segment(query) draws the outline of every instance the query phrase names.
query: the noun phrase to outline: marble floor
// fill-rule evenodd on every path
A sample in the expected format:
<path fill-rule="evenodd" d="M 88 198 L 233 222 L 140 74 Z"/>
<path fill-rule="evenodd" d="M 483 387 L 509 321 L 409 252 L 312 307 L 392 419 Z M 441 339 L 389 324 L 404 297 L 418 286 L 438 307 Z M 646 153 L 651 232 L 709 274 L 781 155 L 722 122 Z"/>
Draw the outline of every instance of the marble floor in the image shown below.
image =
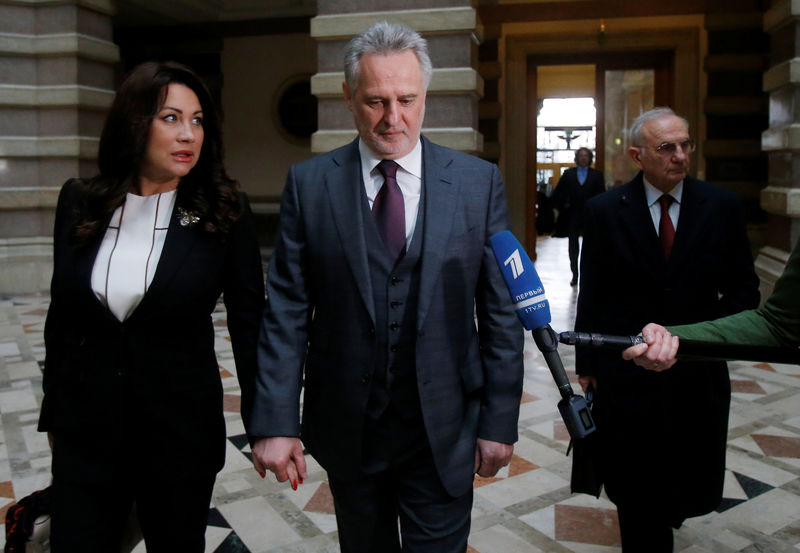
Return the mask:
<path fill-rule="evenodd" d="M 687 521 L 677 533 L 675 550 L 689 553 L 768 552 L 800 552 L 800 366 L 737 362 L 730 364 L 733 391 L 724 500 L 714 513 Z M 558 393 L 530 335 L 525 345 L 525 381 L 519 425 L 520 439 L 511 464 L 494 478 L 476 480 L 470 553 L 610 553 L 620 551 L 615 509 L 607 499 L 569 493 L 570 457 L 565 456 L 568 435 L 556 409 Z M 209 514 L 206 551 L 222 553 L 333 553 L 339 551 L 331 498 L 324 472 L 311 460 L 308 479 L 295 491 L 269 477 L 263 480 L 253 471 L 239 414 L 239 390 L 222 307 L 213 316 L 217 332 L 217 349 L 224 388 L 228 439 L 227 463 L 218 477 Z M 45 296 L 30 295 L 0 298 L 0 521 L 13 501 L 48 485 L 50 458 L 46 437 L 35 430 L 42 387 L 40 366 L 44 357 L 42 330 L 49 299 Z M 550 302 L 556 332 L 571 329 L 578 289 L 568 286 L 570 278 L 566 239 L 546 238 L 539 240 L 537 266 Z M 568 347 L 559 348 L 567 370 L 573 373 L 574 355 Z"/>

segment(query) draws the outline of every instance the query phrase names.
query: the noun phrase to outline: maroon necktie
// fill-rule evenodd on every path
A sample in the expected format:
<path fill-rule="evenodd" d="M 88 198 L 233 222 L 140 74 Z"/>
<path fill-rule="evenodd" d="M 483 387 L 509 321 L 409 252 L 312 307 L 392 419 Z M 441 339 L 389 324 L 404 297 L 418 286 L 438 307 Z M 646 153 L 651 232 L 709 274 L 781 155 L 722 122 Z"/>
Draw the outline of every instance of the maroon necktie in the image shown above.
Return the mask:
<path fill-rule="evenodd" d="M 669 214 L 669 208 L 674 199 L 670 194 L 663 194 L 659 199 L 661 209 L 661 213 L 659 225 L 659 237 L 666 259 L 669 260 L 673 245 L 675 234 L 675 229 Z"/>
<path fill-rule="evenodd" d="M 382 160 L 377 167 L 384 177 L 384 182 L 373 202 L 372 212 L 378 230 L 392 261 L 396 261 L 404 252 L 406 244 L 405 213 L 403 196 L 396 179 L 396 173 L 399 166 L 394 160 Z"/>

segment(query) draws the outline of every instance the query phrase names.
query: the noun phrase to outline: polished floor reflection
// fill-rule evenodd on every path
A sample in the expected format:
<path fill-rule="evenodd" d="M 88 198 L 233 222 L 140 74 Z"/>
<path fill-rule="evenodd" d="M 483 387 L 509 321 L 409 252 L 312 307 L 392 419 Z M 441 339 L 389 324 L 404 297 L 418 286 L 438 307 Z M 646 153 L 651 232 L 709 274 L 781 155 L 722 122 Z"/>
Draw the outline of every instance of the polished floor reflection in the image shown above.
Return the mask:
<path fill-rule="evenodd" d="M 724 500 L 715 513 L 689 520 L 677 534 L 675 550 L 689 553 L 788 552 L 800 549 L 800 367 L 760 363 L 730 363 L 733 394 Z M 476 480 L 470 553 L 552 552 L 603 553 L 620 552 L 615 510 L 607 500 L 569 493 L 570 458 L 565 456 L 568 436 L 555 408 L 559 395 L 530 335 L 525 346 L 526 373 L 520 420 L 520 437 L 512 463 L 494 478 Z M 239 415 L 239 391 L 222 307 L 214 315 L 221 376 L 224 384 L 228 442 L 227 462 L 218 479 L 209 513 L 207 552 L 297 553 L 333 553 L 339 551 L 331 498 L 324 472 L 311 460 L 309 479 L 295 491 L 269 477 L 263 480 L 253 471 Z M 49 298 L 40 296 L 0 297 L 0 516 L 13 501 L 49 484 L 50 454 L 45 436 L 35 431 L 41 392 L 42 331 Z M 536 265 L 551 305 L 555 331 L 571 329 L 578 289 L 569 286 L 570 275 L 566 239 L 541 238 Z M 574 381 L 572 350 L 563 347 L 558 349 Z"/>

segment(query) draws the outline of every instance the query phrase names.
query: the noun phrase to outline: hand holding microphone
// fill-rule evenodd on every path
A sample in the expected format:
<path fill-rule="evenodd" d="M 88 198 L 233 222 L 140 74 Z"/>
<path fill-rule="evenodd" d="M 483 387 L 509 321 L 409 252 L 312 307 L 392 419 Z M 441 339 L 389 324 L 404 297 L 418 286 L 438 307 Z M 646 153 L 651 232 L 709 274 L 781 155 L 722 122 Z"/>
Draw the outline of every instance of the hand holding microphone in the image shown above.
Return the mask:
<path fill-rule="evenodd" d="M 679 346 L 679 339 L 662 326 L 654 323 L 650 323 L 641 330 L 644 343 L 631 346 L 624 350 L 622 355 L 625 360 L 632 360 L 636 364 L 646 369 L 659 372 L 671 368 L 677 360 L 677 354 Z"/>
<path fill-rule="evenodd" d="M 668 369 L 674 364 L 676 358 L 683 360 L 734 360 L 794 364 L 800 365 L 800 349 L 792 347 L 767 346 L 726 342 L 715 342 L 685 339 L 679 339 L 663 327 L 652 322 L 642 329 L 642 336 L 612 336 L 590 333 L 575 333 L 569 332 L 561 333 L 559 337 L 561 342 L 580 347 L 592 347 L 623 350 L 623 359 L 632 360 L 638 365 L 650 370 L 661 371 Z"/>
<path fill-rule="evenodd" d="M 677 359 L 678 338 L 672 335 L 663 327 L 652 322 L 644 328 L 640 336 L 616 336 L 583 332 L 563 332 L 558 336 L 561 343 L 578 347 L 591 347 L 607 349 L 623 349 L 622 357 L 626 360 L 632 360 L 638 365 L 649 370 L 662 371 L 671 367 Z M 586 387 L 582 377 L 580 381 L 585 391 Z"/>

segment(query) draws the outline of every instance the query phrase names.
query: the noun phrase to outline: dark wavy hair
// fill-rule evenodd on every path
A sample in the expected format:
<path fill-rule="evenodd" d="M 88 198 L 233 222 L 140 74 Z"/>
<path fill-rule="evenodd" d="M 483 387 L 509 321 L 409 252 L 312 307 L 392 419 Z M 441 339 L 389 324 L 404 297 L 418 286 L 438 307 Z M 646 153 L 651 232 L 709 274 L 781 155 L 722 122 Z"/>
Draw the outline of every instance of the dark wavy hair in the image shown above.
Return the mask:
<path fill-rule="evenodd" d="M 239 215 L 238 183 L 228 176 L 224 168 L 221 130 L 217 111 L 210 94 L 202 80 L 189 68 L 174 62 L 146 62 L 135 67 L 121 84 L 108 114 L 100 140 L 98 154 L 99 174 L 88 181 L 85 190 L 81 220 L 77 221 L 73 233 L 75 239 L 80 243 L 86 242 L 104 230 L 113 213 L 125 200 L 126 194 L 137 179 L 146 150 L 152 121 L 165 103 L 169 84 L 175 83 L 185 85 L 196 94 L 202 108 L 204 136 L 201 152 L 197 163 L 188 174 L 181 179 L 175 204 L 199 216 L 202 228 L 209 233 L 227 233 Z"/>

